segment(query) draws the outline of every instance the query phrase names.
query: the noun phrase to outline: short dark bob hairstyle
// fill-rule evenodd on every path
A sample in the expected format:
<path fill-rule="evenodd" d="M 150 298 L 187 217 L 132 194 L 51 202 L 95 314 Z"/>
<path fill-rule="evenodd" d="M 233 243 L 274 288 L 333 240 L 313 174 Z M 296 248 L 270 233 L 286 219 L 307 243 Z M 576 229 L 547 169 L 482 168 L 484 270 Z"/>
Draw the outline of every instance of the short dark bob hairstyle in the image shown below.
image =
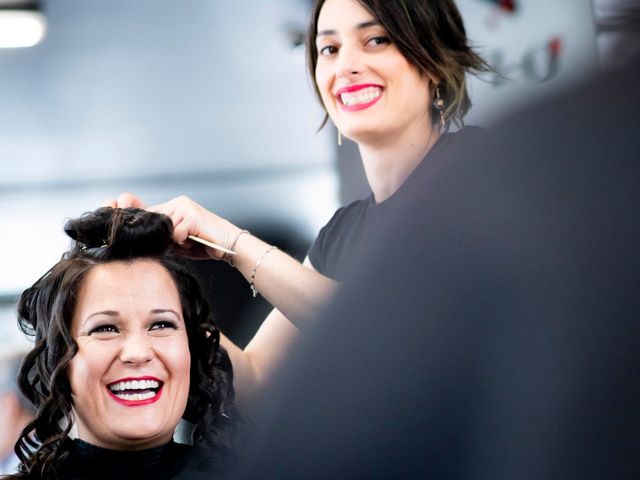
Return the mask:
<path fill-rule="evenodd" d="M 471 105 L 466 86 L 466 72 L 479 74 L 494 71 L 470 46 L 462 18 L 453 0 L 355 0 L 363 7 L 380 23 L 393 43 L 404 57 L 424 75 L 428 74 L 438 79 L 441 97 L 445 100 L 444 119 L 446 124 L 452 122 L 460 127 L 464 124 L 463 119 Z M 307 47 L 307 64 L 318 98 L 322 101 L 315 77 L 318 55 L 316 44 L 318 18 L 325 0 L 314 0 L 306 41 Z M 434 108 L 431 115 L 433 124 L 437 125 L 440 121 L 439 112 Z"/>

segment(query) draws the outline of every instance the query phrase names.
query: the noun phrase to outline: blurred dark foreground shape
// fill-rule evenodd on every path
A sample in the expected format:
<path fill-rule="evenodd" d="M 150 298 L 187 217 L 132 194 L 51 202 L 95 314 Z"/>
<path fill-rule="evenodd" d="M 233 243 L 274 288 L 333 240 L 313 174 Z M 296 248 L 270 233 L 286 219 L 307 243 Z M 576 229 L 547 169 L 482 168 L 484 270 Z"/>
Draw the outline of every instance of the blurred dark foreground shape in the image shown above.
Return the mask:
<path fill-rule="evenodd" d="M 280 478 L 579 479 L 640 478 L 640 154 L 640 62 L 636 62 L 502 121 L 485 143 L 476 143 L 452 154 L 446 165 L 434 166 L 411 201 L 396 212 L 397 219 L 361 254 L 359 273 L 347 283 L 336 301 L 324 311 L 316 334 L 298 356 L 266 411 L 264 422 L 236 477 L 241 478 Z"/>

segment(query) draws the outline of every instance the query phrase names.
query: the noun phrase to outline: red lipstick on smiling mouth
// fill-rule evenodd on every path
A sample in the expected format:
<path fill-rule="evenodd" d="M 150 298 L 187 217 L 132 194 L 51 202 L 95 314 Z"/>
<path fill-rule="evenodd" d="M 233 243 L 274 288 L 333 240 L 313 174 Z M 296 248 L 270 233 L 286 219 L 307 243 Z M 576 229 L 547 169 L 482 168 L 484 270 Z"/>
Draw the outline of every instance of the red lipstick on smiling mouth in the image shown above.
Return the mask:
<path fill-rule="evenodd" d="M 154 403 L 159 400 L 162 394 L 164 382 L 155 377 L 147 376 L 143 377 L 131 377 L 120 379 L 107 385 L 107 389 L 111 397 L 119 403 L 125 406 L 142 406 Z"/>
<path fill-rule="evenodd" d="M 356 85 L 351 85 L 340 88 L 334 94 L 338 101 L 338 104 L 343 111 L 352 112 L 366 109 L 377 103 L 382 96 L 383 89 L 380 85 L 372 84 L 358 84 Z"/>

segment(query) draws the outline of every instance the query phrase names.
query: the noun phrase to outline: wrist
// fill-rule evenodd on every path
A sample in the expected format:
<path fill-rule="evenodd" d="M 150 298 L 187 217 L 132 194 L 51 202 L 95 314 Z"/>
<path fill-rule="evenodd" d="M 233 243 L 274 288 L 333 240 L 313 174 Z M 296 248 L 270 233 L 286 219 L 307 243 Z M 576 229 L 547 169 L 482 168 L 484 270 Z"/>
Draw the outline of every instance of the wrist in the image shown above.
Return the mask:
<path fill-rule="evenodd" d="M 245 229 L 240 229 L 238 228 L 236 233 L 234 233 L 231 237 L 230 245 L 226 248 L 234 252 L 233 254 L 229 253 L 225 253 L 225 255 L 221 258 L 233 267 L 235 267 L 234 263 L 235 252 L 237 251 L 237 246 L 238 242 L 243 235 L 250 235 L 249 231 Z"/>
<path fill-rule="evenodd" d="M 257 274 L 259 268 L 262 264 L 266 256 L 274 250 L 277 250 L 277 247 L 274 245 L 270 245 L 259 258 L 256 263 L 252 270 L 251 275 L 249 281 L 250 285 L 250 289 L 254 298 L 258 296 L 258 291 L 255 285 L 256 274 Z"/>

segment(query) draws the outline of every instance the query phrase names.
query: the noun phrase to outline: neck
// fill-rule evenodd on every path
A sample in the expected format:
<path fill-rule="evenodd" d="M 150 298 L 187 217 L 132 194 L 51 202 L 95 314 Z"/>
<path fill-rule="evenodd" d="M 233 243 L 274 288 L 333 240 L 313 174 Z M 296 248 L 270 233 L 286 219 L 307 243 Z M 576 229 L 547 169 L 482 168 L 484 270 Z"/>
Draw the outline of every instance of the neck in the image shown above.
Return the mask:
<path fill-rule="evenodd" d="M 421 129 L 413 135 L 408 132 L 393 141 L 362 142 L 358 143 L 360 153 L 369 185 L 373 193 L 376 204 L 384 201 L 396 192 L 421 162 L 440 136 L 439 130 L 429 125 L 428 129 Z"/>

